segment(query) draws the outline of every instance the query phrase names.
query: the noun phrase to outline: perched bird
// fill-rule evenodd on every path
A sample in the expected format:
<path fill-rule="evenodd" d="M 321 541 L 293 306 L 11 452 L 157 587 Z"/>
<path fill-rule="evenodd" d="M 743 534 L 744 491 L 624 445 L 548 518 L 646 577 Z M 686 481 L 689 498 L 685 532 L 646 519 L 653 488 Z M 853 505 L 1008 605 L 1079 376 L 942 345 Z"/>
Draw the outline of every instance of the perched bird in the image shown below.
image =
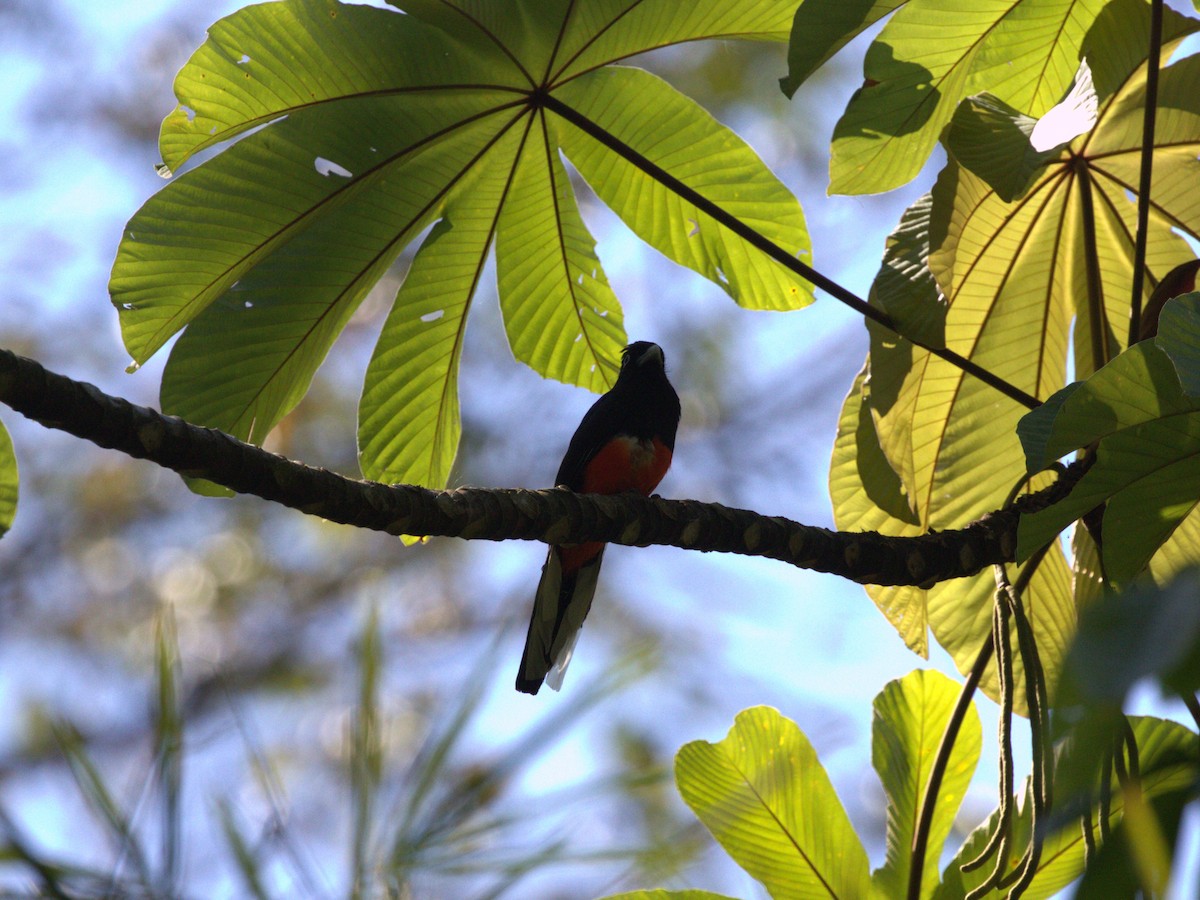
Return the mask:
<path fill-rule="evenodd" d="M 641 341 L 625 347 L 616 384 L 589 409 L 572 438 L 559 469 L 555 482 L 576 492 L 611 494 L 633 491 L 649 496 L 670 467 L 681 410 L 678 396 L 666 377 L 663 351 L 657 344 Z M 544 680 L 553 690 L 559 690 L 581 628 L 592 603 L 605 544 L 600 542 L 550 546 L 537 591 L 516 687 L 518 691 L 536 695 Z"/>

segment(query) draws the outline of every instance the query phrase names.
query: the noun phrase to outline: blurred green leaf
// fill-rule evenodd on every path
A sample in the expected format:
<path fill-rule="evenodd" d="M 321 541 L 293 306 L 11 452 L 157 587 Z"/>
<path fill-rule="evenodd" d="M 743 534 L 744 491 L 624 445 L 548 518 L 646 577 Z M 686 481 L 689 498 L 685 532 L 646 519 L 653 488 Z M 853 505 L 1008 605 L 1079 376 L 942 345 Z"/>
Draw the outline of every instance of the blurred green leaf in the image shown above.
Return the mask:
<path fill-rule="evenodd" d="M 939 672 L 918 670 L 888 684 L 875 700 L 872 728 L 872 762 L 888 797 L 887 816 L 886 862 L 872 876 L 872 885 L 879 897 L 906 897 L 910 874 L 913 839 L 936 753 L 961 688 Z M 956 738 L 938 795 L 928 833 L 928 846 L 933 852 L 926 853 L 920 897 L 930 897 L 937 886 L 939 855 L 935 850 L 945 844 L 978 761 L 982 743 L 980 722 L 973 704 Z"/>
<path fill-rule="evenodd" d="M 248 895 L 258 900 L 268 900 L 268 895 L 262 881 L 261 863 L 241 831 L 230 803 L 226 798 L 219 798 L 216 805 L 221 831 L 236 864 L 237 870 L 242 880 L 243 888 Z"/>
<path fill-rule="evenodd" d="M 870 885 L 866 853 L 810 743 L 798 727 L 771 708 L 759 707 L 740 712 L 726 739 L 716 744 L 697 740 L 682 747 L 676 758 L 676 779 L 682 798 L 735 861 L 776 897 L 809 896 L 866 897 Z"/>
<path fill-rule="evenodd" d="M 351 843 L 353 864 L 352 881 L 356 895 L 368 896 L 376 891 L 374 867 L 370 858 L 374 843 L 373 812 L 380 790 L 383 762 L 383 723 L 379 707 L 379 680 L 383 663 L 379 625 L 378 608 L 373 606 L 365 621 L 356 648 L 358 671 L 358 700 L 352 715 L 349 738 L 349 772 L 352 797 L 353 833 Z"/>
<path fill-rule="evenodd" d="M 134 363 L 140 365 L 182 328 L 163 377 L 163 409 L 258 443 L 301 400 L 316 370 L 362 301 L 410 242 L 430 229 L 410 275 L 415 283 L 400 290 L 368 371 L 359 435 L 365 474 L 441 486 L 446 480 L 458 443 L 457 375 L 463 324 L 494 235 L 502 310 L 514 355 L 543 375 L 599 391 L 609 384 L 625 337 L 619 309 L 579 213 L 558 145 L 640 235 L 677 261 L 696 269 L 748 307 L 786 309 L 810 302 L 811 288 L 657 186 L 648 184 L 607 149 L 544 109 L 545 93 L 576 107 L 646 157 L 800 254 L 810 252 L 799 203 L 746 145 L 696 105 L 645 72 L 608 67 L 616 59 L 675 43 L 712 38 L 783 40 L 794 8 L 783 0 L 690 4 L 686 12 L 666 0 L 635 4 L 521 0 L 499 14 L 484 3 L 405 2 L 406 14 L 328 0 L 289 0 L 247 7 L 218 22 L 175 80 L 179 107 L 164 121 L 160 146 L 166 165 L 175 170 L 198 151 L 245 136 L 153 196 L 129 222 L 114 264 L 110 289 Z"/>
<path fill-rule="evenodd" d="M 53 734 L 66 759 L 80 795 L 112 843 L 119 848 L 122 855 L 129 858 L 142 887 L 150 889 L 155 883 L 144 849 L 127 813 L 118 802 L 100 770 L 88 752 L 85 741 L 73 726 L 65 722 L 56 722 L 53 726 Z"/>
<path fill-rule="evenodd" d="M 14 448 L 9 433 L 0 421 L 0 536 L 4 535 L 12 526 L 16 513 L 19 489 L 19 477 L 18 466 Z"/>
<path fill-rule="evenodd" d="M 641 890 L 606 896 L 601 900 L 731 900 L 727 896 L 706 891 L 689 889 L 681 890 L 670 890 L 659 889 L 655 890 Z"/>
<path fill-rule="evenodd" d="M 1160 315 L 1159 326 L 1160 338 L 1156 338 L 1156 345 L 1172 360 L 1181 386 L 1185 393 L 1194 397 L 1200 394 L 1200 293 L 1193 292 L 1169 300 L 1164 306 Z"/>
<path fill-rule="evenodd" d="M 1151 676 L 1172 691 L 1192 693 L 1200 689 L 1200 605 L 1195 602 L 1200 593 L 1200 571 L 1191 570 L 1163 587 L 1140 583 L 1122 593 L 1110 595 L 1084 613 L 1066 660 L 1058 704 L 1104 705 L 1120 708 L 1136 683 Z"/>
<path fill-rule="evenodd" d="M 155 713 L 155 778 L 162 805 L 162 862 L 165 884 L 175 885 L 179 879 L 182 849 L 183 810 L 182 803 L 184 751 L 183 714 L 180 704 L 179 685 L 180 665 L 177 628 L 173 609 L 167 604 L 160 611 L 156 625 L 155 649 L 158 695 Z"/>
<path fill-rule="evenodd" d="M 1193 783 L 1195 778 L 1195 734 L 1177 723 L 1151 718 L 1132 717 L 1130 723 L 1137 744 L 1142 771 L 1140 786 L 1143 796 L 1150 799 L 1172 793 Z M 1026 900 L 1038 900 L 1056 895 L 1084 871 L 1085 844 L 1078 819 L 1064 823 L 1060 821 L 1045 837 L 1037 872 L 1029 888 L 1022 896 Z M 985 822 L 975 829 L 943 872 L 943 881 L 934 894 L 935 900 L 959 900 L 989 877 L 990 867 L 986 866 L 968 873 L 961 872 L 962 863 L 978 855 L 997 823 L 998 812 L 994 812 Z M 1013 847 L 1025 847 L 1030 837 L 1030 809 L 1027 800 L 1028 781 L 1016 808 L 1013 825 Z M 1119 822 L 1124 805 L 1121 791 L 1114 784 L 1110 822 Z M 1008 895 L 1006 889 L 992 890 L 980 896 L 980 900 L 998 900 Z M 1064 763 L 1061 757 L 1057 762 L 1054 780 L 1056 788 L 1062 780 Z M 1012 871 L 1019 862 L 1019 853 L 1010 854 L 1007 871 Z M 1056 804 L 1061 804 L 1062 796 L 1055 789 Z M 1098 815 L 1093 809 L 1092 824 L 1095 829 Z"/>
<path fill-rule="evenodd" d="M 1136 791 L 1124 791 L 1124 813 L 1109 839 L 1100 847 L 1095 860 L 1085 871 L 1073 900 L 1106 900 L 1113 897 L 1168 897 L 1172 856 L 1171 847 L 1175 845 L 1175 858 L 1179 859 L 1190 850 L 1177 844 L 1182 816 L 1186 805 L 1192 799 L 1190 790 L 1178 790 L 1156 798 L 1149 803 Z"/>

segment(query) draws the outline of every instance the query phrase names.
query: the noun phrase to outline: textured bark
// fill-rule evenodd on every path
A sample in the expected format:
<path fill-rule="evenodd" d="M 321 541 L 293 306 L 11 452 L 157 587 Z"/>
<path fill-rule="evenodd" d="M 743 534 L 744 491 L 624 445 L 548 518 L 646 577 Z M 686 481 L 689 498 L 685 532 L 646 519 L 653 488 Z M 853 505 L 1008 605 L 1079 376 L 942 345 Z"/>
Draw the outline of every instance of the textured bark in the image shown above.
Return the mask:
<path fill-rule="evenodd" d="M 537 540 L 555 544 L 596 540 L 628 545 L 669 545 L 694 550 L 767 557 L 863 583 L 929 585 L 978 572 L 985 566 L 1013 560 L 1019 511 L 1039 509 L 1064 496 L 1082 473 L 1074 466 L 1052 487 L 1022 499 L 1013 509 L 991 513 L 964 528 L 909 538 L 834 531 L 718 504 L 627 495 L 580 495 L 560 489 L 540 490 L 467 488 L 439 491 L 404 484 L 388 485 L 357 480 L 289 460 L 213 429 L 203 428 L 108 395 L 93 386 L 48 371 L 37 363 L 0 348 L 0 401 L 30 419 L 139 459 L 146 459 L 187 476 L 205 478 L 239 493 L 257 496 L 327 520 L 398 535 L 445 536 L 476 540 Z"/>

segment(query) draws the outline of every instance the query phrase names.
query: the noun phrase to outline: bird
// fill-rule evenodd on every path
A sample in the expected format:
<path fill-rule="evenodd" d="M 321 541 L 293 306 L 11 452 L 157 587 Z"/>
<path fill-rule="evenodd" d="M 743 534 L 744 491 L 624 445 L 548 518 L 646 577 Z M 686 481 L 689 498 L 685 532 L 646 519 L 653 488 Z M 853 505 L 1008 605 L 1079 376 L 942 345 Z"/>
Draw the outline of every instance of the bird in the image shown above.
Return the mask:
<path fill-rule="evenodd" d="M 623 348 L 618 376 L 611 389 L 593 404 L 574 433 L 557 473 L 555 484 L 579 493 L 615 494 L 634 491 L 649 497 L 670 467 L 681 410 L 679 397 L 666 376 L 664 350 L 655 343 L 640 340 Z M 550 546 L 537 590 L 516 686 L 517 691 L 535 695 L 544 681 L 552 690 L 561 690 L 563 677 L 594 595 L 605 546 L 602 541 Z"/>

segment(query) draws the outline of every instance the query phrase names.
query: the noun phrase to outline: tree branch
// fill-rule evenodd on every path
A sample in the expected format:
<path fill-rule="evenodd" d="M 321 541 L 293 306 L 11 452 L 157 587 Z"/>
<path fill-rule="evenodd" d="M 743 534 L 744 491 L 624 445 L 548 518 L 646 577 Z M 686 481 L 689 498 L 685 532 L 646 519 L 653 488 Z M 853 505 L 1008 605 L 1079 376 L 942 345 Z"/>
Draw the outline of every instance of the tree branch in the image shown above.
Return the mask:
<path fill-rule="evenodd" d="M 1075 465 L 1051 487 L 1022 499 L 1011 509 L 991 513 L 964 528 L 907 539 L 871 533 L 838 532 L 714 503 L 624 495 L 582 495 L 559 489 L 541 490 L 466 488 L 437 491 L 410 485 L 386 485 L 353 479 L 293 461 L 245 443 L 215 429 L 203 428 L 101 392 L 98 388 L 49 371 L 36 362 L 0 348 L 0 401 L 32 420 L 139 459 L 145 459 L 186 476 L 204 478 L 243 494 L 251 494 L 330 521 L 397 535 L 444 536 L 481 540 L 535 540 L 551 543 L 602 541 L 634 546 L 667 545 L 695 550 L 767 557 L 863 583 L 925 585 L 974 574 L 986 566 L 1013 560 L 1019 513 L 1037 510 L 1065 496 L 1083 472 Z"/>

